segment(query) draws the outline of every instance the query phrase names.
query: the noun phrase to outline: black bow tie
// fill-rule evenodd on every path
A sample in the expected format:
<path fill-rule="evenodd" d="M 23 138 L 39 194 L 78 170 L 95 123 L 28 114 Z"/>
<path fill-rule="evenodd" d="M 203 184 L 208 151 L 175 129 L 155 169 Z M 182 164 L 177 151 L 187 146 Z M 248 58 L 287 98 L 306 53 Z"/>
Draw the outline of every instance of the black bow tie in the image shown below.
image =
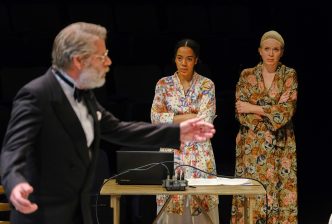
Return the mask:
<path fill-rule="evenodd" d="M 81 101 L 84 97 L 89 95 L 90 91 L 89 90 L 85 90 L 77 89 L 71 81 L 66 78 L 62 73 L 57 70 L 54 70 L 55 74 L 60 78 L 67 84 L 71 87 L 74 88 L 74 98 L 77 102 L 81 102 Z"/>
<path fill-rule="evenodd" d="M 89 96 L 89 90 L 83 90 L 75 88 L 74 91 L 74 99 L 78 102 L 79 102 L 87 96 Z"/>

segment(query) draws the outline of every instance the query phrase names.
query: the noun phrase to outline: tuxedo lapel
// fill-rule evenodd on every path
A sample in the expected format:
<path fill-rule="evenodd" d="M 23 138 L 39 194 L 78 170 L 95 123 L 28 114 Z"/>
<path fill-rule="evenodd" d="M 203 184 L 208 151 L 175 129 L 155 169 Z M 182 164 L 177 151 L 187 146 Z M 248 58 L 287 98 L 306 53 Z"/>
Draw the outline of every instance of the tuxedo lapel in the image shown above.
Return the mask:
<path fill-rule="evenodd" d="M 99 123 L 98 119 L 97 114 L 96 100 L 92 91 L 91 89 L 89 92 L 89 94 L 84 95 L 84 100 L 88 109 L 89 112 L 93 118 L 94 124 L 94 140 L 92 146 L 91 145 L 92 153 L 94 154 L 96 149 L 99 145 L 98 143 L 99 141 L 100 131 Z"/>
<path fill-rule="evenodd" d="M 64 128 L 68 134 L 71 138 L 80 157 L 86 165 L 89 165 L 90 160 L 87 146 L 86 142 L 87 142 L 84 131 L 79 120 L 76 115 L 73 109 L 63 91 L 60 85 L 56 79 L 53 74 L 49 74 L 52 82 L 52 88 L 53 98 L 52 103 L 54 112 Z"/>

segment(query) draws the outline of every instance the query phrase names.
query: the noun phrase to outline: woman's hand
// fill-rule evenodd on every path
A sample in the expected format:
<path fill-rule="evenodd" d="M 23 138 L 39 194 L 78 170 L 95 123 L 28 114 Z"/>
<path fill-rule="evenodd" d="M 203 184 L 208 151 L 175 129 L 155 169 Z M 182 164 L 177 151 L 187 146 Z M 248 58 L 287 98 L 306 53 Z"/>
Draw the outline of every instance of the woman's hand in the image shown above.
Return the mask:
<path fill-rule="evenodd" d="M 237 114 L 238 113 L 252 113 L 253 109 L 253 106 L 255 106 L 247 102 L 240 101 L 236 101 L 235 106 Z"/>
<path fill-rule="evenodd" d="M 263 108 L 260 106 L 252 104 L 247 102 L 241 101 L 236 101 L 235 106 L 236 112 L 240 114 L 247 113 L 252 113 L 260 115 L 265 116 L 265 114 Z"/>
<path fill-rule="evenodd" d="M 278 102 L 278 103 L 282 103 L 287 102 L 290 96 L 290 91 L 288 90 L 282 94 Z"/>
<path fill-rule="evenodd" d="M 178 124 L 184 121 L 198 117 L 197 116 L 197 114 L 191 113 L 190 114 L 186 114 L 176 115 L 174 116 L 173 121 L 174 124 Z"/>

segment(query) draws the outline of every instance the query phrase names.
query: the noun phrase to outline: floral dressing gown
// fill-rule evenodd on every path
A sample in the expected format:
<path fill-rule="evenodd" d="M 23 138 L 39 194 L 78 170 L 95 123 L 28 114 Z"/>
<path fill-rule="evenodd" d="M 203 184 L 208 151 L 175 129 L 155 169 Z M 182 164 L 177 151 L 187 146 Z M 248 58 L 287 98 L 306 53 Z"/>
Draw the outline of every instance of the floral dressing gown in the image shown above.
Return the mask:
<path fill-rule="evenodd" d="M 292 224 L 297 223 L 297 175 L 296 150 L 295 137 L 291 120 L 295 112 L 297 99 L 297 89 L 298 85 L 296 71 L 279 63 L 274 79 L 269 90 L 265 88 L 262 72 L 262 64 L 258 64 L 256 67 L 243 70 L 236 88 L 236 100 L 239 100 L 262 106 L 267 116 L 261 116 L 254 114 L 236 114 L 240 124 L 240 129 L 236 138 L 236 176 L 252 178 L 259 180 L 266 187 L 267 193 L 268 206 L 266 207 L 265 196 L 257 196 L 254 213 L 254 223 L 259 224 L 266 223 L 266 211 L 268 214 L 268 224 Z M 237 224 L 244 223 L 243 216 L 243 208 L 244 196 L 233 196 L 232 216 L 231 223 Z M 289 99 L 283 103 L 278 103 L 280 98 L 285 93 L 289 93 Z"/>
<path fill-rule="evenodd" d="M 153 124 L 166 123 L 173 123 L 173 117 L 176 115 L 191 113 L 196 113 L 206 121 L 212 123 L 215 116 L 216 107 L 215 98 L 215 88 L 214 84 L 211 80 L 196 73 L 195 72 L 191 81 L 190 87 L 186 93 L 185 93 L 176 72 L 174 75 L 162 78 L 158 82 L 156 86 L 154 99 L 151 111 L 151 119 Z M 174 161 L 179 163 L 193 166 L 208 172 L 216 174 L 216 169 L 213 151 L 210 140 L 202 143 L 192 142 L 187 142 L 181 150 L 165 148 L 159 149 L 162 151 L 174 151 Z M 174 195 L 166 210 L 171 213 L 182 214 L 184 207 L 184 197 L 180 195 Z M 189 167 L 182 167 L 176 170 L 176 174 L 183 172 L 186 178 L 209 178 L 214 177 Z M 199 195 L 202 201 L 203 209 L 208 211 L 218 205 L 218 195 Z M 191 215 L 198 215 L 202 212 L 194 200 L 190 200 Z M 157 205 L 162 206 L 167 199 L 167 195 L 157 195 Z"/>

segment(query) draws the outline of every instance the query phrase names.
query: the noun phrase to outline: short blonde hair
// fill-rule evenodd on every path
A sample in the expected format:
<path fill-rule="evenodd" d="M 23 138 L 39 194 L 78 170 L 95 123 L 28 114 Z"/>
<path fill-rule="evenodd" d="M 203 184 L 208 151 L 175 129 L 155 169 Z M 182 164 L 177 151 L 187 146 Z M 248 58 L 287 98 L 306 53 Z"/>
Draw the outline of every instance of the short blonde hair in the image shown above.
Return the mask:
<path fill-rule="evenodd" d="M 262 35 L 260 43 L 260 46 L 262 46 L 262 42 L 266 40 L 267 39 L 274 39 L 281 43 L 281 46 L 283 49 L 285 45 L 284 40 L 281 35 L 277 32 L 273 30 L 266 32 Z"/>

